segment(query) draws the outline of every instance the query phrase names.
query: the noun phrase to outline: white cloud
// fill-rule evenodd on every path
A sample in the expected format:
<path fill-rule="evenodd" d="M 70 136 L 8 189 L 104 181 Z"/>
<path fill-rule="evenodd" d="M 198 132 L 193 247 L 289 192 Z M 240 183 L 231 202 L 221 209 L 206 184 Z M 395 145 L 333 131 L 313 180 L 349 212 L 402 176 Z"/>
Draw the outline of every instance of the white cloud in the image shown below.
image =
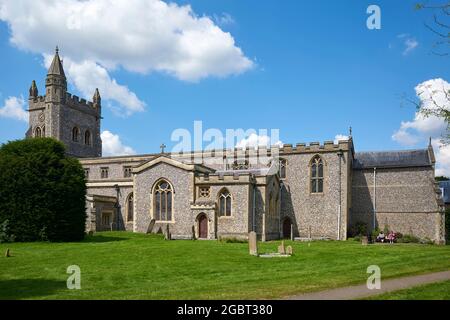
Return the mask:
<path fill-rule="evenodd" d="M 258 149 L 258 147 L 262 147 L 265 146 L 269 148 L 272 145 L 283 147 L 283 143 L 279 140 L 273 143 L 272 144 L 271 139 L 269 136 L 265 135 L 258 135 L 254 133 L 251 133 L 248 137 L 241 140 L 236 144 L 236 148 L 244 149 L 249 148 L 253 148 Z"/>
<path fill-rule="evenodd" d="M 0 117 L 10 118 L 26 122 L 28 122 L 28 112 L 24 109 L 26 106 L 25 102 L 23 98 L 24 97 L 8 97 L 5 101 L 4 106 L 0 108 Z"/>
<path fill-rule="evenodd" d="M 405 56 L 415 49 L 419 45 L 418 41 L 413 38 L 407 38 L 404 42 L 405 49 L 404 50 L 402 54 Z"/>
<path fill-rule="evenodd" d="M 145 107 L 145 103 L 138 98 L 136 94 L 128 89 L 128 87 L 118 84 L 116 80 L 111 78 L 106 69 L 93 61 L 86 60 L 79 63 L 76 63 L 69 58 L 64 58 L 63 61 L 64 65 L 64 69 L 68 78 L 83 95 L 87 99 L 91 99 L 96 88 L 98 88 L 103 99 L 115 101 L 119 103 L 120 109 L 124 111 L 127 116 L 135 112 L 143 111 Z M 48 69 L 53 58 L 53 55 L 44 54 L 44 63 Z"/>
<path fill-rule="evenodd" d="M 392 135 L 392 139 L 402 145 L 413 146 L 421 142 L 427 141 L 429 137 L 432 137 L 432 142 L 436 156 L 437 164 L 436 175 L 450 175 L 450 146 L 443 146 L 440 140 L 442 136 L 446 132 L 447 124 L 443 119 L 435 116 L 424 117 L 421 113 L 416 112 L 413 121 L 402 121 L 399 129 Z M 450 110 L 450 102 L 445 95 L 445 91 L 450 91 L 450 84 L 441 78 L 426 81 L 416 86 L 415 90 L 420 102 L 425 108 L 432 109 L 440 107 Z"/>
<path fill-rule="evenodd" d="M 205 16 L 197 16 L 189 5 L 168 4 L 160 0 L 145 0 L 135 1 L 131 6 L 128 0 L 44 0 L 38 1 L 16 0 L 12 1 L 0 0 L 0 19 L 8 23 L 11 33 L 10 41 L 19 48 L 33 52 L 50 54 L 57 43 L 66 56 L 78 63 L 85 61 L 94 61 L 109 70 L 121 67 L 129 71 L 143 73 L 158 71 L 170 74 L 181 80 L 196 81 L 209 76 L 223 77 L 244 72 L 252 68 L 254 63 L 246 57 L 240 48 L 236 46 L 235 41 L 231 34 L 222 30 L 214 23 L 212 18 Z"/>
<path fill-rule="evenodd" d="M 214 15 L 214 20 L 217 24 L 222 26 L 231 25 L 235 23 L 235 21 L 231 15 L 227 13 L 223 13 L 222 15 Z"/>
<path fill-rule="evenodd" d="M 103 156 L 112 156 L 129 155 L 136 154 L 135 150 L 128 146 L 124 145 L 120 139 L 119 135 L 114 134 L 107 130 L 106 130 L 101 133 L 102 145 L 102 152 Z"/>
<path fill-rule="evenodd" d="M 417 95 L 421 100 L 425 108 L 430 109 L 443 108 L 450 111 L 450 100 L 445 93 L 450 91 L 450 83 L 440 78 L 436 79 L 428 80 L 416 86 L 415 90 Z"/>
<path fill-rule="evenodd" d="M 438 163 L 438 166 L 435 172 L 436 176 L 450 176 L 450 145 L 443 145 L 440 139 L 432 139 L 432 146 L 433 146 L 436 158 L 436 162 Z"/>
<path fill-rule="evenodd" d="M 434 116 L 425 117 L 420 113 L 416 112 L 415 117 L 413 121 L 402 121 L 399 129 L 392 135 L 392 139 L 397 142 L 403 145 L 410 146 L 417 144 L 423 136 L 433 137 L 438 136 L 442 134 L 446 127 L 446 123 L 442 118 L 438 118 Z"/>
<path fill-rule="evenodd" d="M 334 139 L 334 143 L 336 144 L 341 140 L 349 140 L 349 136 L 340 134 L 337 134 Z"/>

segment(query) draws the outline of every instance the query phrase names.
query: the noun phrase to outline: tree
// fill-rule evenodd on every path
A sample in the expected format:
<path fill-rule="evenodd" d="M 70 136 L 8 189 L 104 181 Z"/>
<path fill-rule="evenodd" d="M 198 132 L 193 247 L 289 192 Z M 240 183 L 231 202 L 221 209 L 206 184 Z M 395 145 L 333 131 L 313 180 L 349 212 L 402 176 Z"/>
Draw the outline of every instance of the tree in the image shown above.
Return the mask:
<path fill-rule="evenodd" d="M 435 41 L 433 45 L 432 53 L 436 55 L 443 56 L 450 56 L 450 49 L 449 51 L 450 44 L 450 3 L 438 3 L 430 4 L 427 2 L 422 3 L 416 3 L 416 10 L 428 10 L 433 12 L 433 20 L 431 23 L 427 22 L 424 22 L 425 27 L 439 38 Z"/>
<path fill-rule="evenodd" d="M 84 172 L 78 160 L 67 156 L 66 157 L 64 144 L 51 138 L 32 138 L 10 142 L 0 147 L 0 223 L 8 224 L 3 228 L 17 241 L 74 241 L 81 240 L 84 236 L 86 215 L 85 210 L 85 202 L 86 186 Z"/>
<path fill-rule="evenodd" d="M 448 177 L 444 176 L 436 176 L 435 179 L 435 181 L 439 182 L 442 181 L 446 181 L 450 180 Z"/>

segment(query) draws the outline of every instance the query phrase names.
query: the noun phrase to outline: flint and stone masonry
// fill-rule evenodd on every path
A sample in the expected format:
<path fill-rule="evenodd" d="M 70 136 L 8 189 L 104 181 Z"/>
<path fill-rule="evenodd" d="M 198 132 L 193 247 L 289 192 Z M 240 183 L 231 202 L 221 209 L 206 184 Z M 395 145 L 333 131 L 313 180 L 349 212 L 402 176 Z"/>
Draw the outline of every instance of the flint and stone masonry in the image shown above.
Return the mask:
<path fill-rule="evenodd" d="M 52 137 L 66 144 L 68 154 L 79 158 L 86 172 L 88 193 L 86 201 L 86 231 L 123 230 L 145 233 L 165 233 L 170 239 L 216 239 L 225 238 L 248 239 L 249 232 L 255 232 L 258 239 L 264 241 L 290 237 L 346 240 L 350 226 L 364 222 L 370 230 L 384 228 L 430 240 L 440 244 L 444 243 L 444 206 L 435 179 L 435 160 L 432 146 L 418 150 L 370 152 L 356 153 L 353 137 L 337 142 L 287 144 L 266 149 L 267 161 L 254 161 L 255 154 L 250 150 L 231 150 L 199 151 L 180 154 L 165 153 L 129 156 L 103 157 L 100 137 L 101 99 L 99 91 L 95 90 L 92 102 L 81 99 L 67 92 L 67 82 L 59 55 L 57 50 L 46 79 L 45 95 L 39 96 L 35 80 L 31 84 L 29 100 L 29 127 L 26 137 Z M 199 156 L 203 160 L 200 164 L 195 161 Z"/>

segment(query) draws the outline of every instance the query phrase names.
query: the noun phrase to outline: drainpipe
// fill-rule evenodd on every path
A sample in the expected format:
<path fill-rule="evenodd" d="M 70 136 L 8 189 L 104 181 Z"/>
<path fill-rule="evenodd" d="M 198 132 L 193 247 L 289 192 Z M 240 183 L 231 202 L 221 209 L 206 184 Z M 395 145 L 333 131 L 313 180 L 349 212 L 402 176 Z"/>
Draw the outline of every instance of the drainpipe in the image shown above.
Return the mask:
<path fill-rule="evenodd" d="M 254 187 L 253 192 L 253 202 L 252 215 L 252 219 L 253 229 L 252 231 L 256 232 L 256 220 L 255 213 L 256 207 L 255 209 L 256 203 L 256 184 L 254 184 L 253 187 Z"/>
<path fill-rule="evenodd" d="M 341 204 L 342 200 L 341 179 L 342 172 L 341 165 L 343 153 L 340 149 L 339 152 L 337 154 L 339 158 L 339 201 L 338 210 L 337 225 L 338 223 L 337 230 L 337 240 L 340 240 L 341 234 L 340 236 L 341 222 L 341 212 L 342 208 Z"/>
<path fill-rule="evenodd" d="M 374 167 L 373 178 L 374 179 L 373 181 L 374 191 L 373 189 L 374 194 L 373 205 L 373 230 L 375 230 L 376 226 L 376 213 L 377 209 L 376 204 L 376 167 Z"/>
<path fill-rule="evenodd" d="M 115 206 L 116 206 L 117 224 L 117 231 L 119 231 L 120 227 L 119 223 L 120 223 L 119 211 L 120 205 L 119 200 L 120 192 L 120 188 L 118 184 L 115 184 L 114 187 L 116 192 L 117 200 Z"/>

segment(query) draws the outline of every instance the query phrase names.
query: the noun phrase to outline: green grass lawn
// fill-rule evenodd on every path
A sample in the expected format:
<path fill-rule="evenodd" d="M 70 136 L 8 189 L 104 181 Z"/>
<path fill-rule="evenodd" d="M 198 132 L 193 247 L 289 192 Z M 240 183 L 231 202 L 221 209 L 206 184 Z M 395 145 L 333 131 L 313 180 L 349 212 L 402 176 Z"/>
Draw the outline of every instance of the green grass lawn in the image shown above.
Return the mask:
<path fill-rule="evenodd" d="M 424 285 L 402 290 L 392 292 L 376 296 L 369 299 L 372 300 L 450 300 L 450 281 L 441 282 Z"/>
<path fill-rule="evenodd" d="M 149 235 L 120 232 L 104 232 L 77 243 L 22 243 L 0 244 L 0 299 L 253 299 L 278 298 L 305 292 L 364 283 L 368 276 L 366 268 L 373 264 L 381 266 L 382 279 L 450 269 L 450 246 L 442 246 L 407 244 L 363 246 L 357 242 L 351 241 L 344 242 L 328 241 L 307 243 L 289 242 L 294 247 L 294 256 L 288 258 L 266 259 L 249 256 L 247 243 L 226 243 L 215 241 L 165 241 L 160 235 Z M 81 290 L 68 290 L 65 285 L 68 276 L 66 272 L 68 265 L 78 265 L 81 269 Z M 279 242 L 260 243 L 260 252 L 276 251 Z M 5 248 L 11 248 L 12 258 L 4 257 Z"/>

